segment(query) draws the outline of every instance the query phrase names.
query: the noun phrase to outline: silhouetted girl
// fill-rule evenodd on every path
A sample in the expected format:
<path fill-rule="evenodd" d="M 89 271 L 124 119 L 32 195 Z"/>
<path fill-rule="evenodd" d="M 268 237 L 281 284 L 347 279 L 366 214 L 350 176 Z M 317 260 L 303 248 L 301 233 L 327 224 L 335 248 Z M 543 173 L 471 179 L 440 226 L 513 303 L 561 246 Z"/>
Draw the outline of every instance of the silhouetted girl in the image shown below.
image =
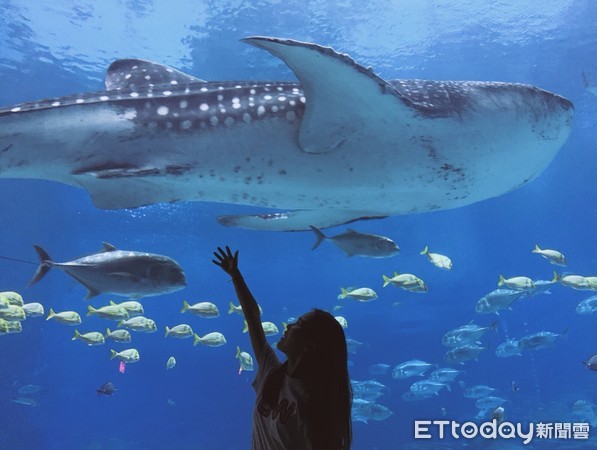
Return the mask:
<path fill-rule="evenodd" d="M 349 450 L 352 441 L 351 412 L 352 395 L 347 368 L 347 348 L 343 329 L 332 315 L 317 308 L 301 316 L 296 323 L 289 325 L 277 346 L 287 357 L 287 361 L 282 364 L 266 340 L 261 323 L 258 305 L 246 284 L 238 268 L 238 250 L 233 254 L 228 247 L 224 250 L 218 246 L 213 262 L 231 275 L 248 327 L 250 338 L 258 365 L 258 371 L 253 385 L 257 395 L 253 416 L 252 450 Z"/>

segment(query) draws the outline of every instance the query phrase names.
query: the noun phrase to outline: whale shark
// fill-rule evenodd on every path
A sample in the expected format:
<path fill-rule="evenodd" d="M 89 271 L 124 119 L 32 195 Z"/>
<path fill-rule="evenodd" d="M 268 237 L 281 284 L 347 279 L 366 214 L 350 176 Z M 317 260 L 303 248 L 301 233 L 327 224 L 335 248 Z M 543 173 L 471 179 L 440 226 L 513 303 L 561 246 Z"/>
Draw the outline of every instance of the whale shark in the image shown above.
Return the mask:
<path fill-rule="evenodd" d="M 319 44 L 256 35 L 242 40 L 279 58 L 293 71 L 299 81 L 205 81 L 161 64 L 137 59 L 115 60 L 106 71 L 105 90 L 19 104 L 0 109 L 0 177 L 50 180 L 85 189 L 96 207 L 106 209 L 132 208 L 164 202 L 201 201 L 262 207 L 262 214 L 234 214 L 217 217 L 222 225 L 252 229 L 282 231 L 320 229 L 364 219 L 456 208 L 505 194 L 536 178 L 555 157 L 570 133 L 574 107 L 568 99 L 530 85 L 500 82 L 400 79 L 387 81 L 346 55 Z"/>

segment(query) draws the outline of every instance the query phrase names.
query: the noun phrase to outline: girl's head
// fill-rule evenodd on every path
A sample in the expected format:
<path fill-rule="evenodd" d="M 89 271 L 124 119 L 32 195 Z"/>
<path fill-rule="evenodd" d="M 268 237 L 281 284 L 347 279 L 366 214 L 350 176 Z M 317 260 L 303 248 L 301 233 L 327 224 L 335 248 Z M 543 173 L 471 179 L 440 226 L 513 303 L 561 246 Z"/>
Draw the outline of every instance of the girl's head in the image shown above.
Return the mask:
<path fill-rule="evenodd" d="M 346 339 L 342 327 L 332 315 L 322 310 L 315 309 L 300 317 L 295 323 L 289 325 L 278 345 L 278 349 L 287 355 L 289 360 L 300 359 L 300 366 L 306 375 L 313 371 L 317 371 L 324 368 L 317 365 L 323 364 L 324 366 L 337 365 L 345 368 L 347 363 Z"/>
<path fill-rule="evenodd" d="M 310 400 L 307 406 L 307 433 L 315 449 L 349 449 L 351 441 L 351 412 L 352 394 L 347 367 L 347 348 L 345 335 L 340 323 L 330 314 L 322 310 L 315 309 L 300 317 L 295 324 L 289 325 L 284 335 L 278 344 L 278 348 L 288 356 L 287 370 L 289 375 L 303 379 L 309 391 Z"/>

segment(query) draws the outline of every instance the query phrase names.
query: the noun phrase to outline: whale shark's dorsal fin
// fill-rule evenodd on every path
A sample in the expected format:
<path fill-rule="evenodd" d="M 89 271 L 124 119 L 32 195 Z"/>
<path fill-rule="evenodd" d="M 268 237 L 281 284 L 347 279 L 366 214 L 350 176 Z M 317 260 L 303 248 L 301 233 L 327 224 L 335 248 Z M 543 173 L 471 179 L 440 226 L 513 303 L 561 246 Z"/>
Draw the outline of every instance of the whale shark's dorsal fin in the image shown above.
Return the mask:
<path fill-rule="evenodd" d="M 302 150 L 308 153 L 325 153 L 340 148 L 344 149 L 348 148 L 364 150 L 371 141 L 368 136 L 378 136 L 387 134 L 387 128 L 398 122 L 403 126 L 413 121 L 417 113 L 411 102 L 387 82 L 346 55 L 338 53 L 331 48 L 299 41 L 265 37 L 248 37 L 242 41 L 266 50 L 283 60 L 294 72 L 304 89 L 306 104 L 299 134 L 299 144 Z"/>
<path fill-rule="evenodd" d="M 181 84 L 200 83 L 205 81 L 194 77 L 167 66 L 140 59 L 122 59 L 112 62 L 107 71 L 105 79 L 105 83 L 107 90 L 132 90 L 144 87 L 157 86 L 165 86 L 169 85 L 174 86 Z"/>

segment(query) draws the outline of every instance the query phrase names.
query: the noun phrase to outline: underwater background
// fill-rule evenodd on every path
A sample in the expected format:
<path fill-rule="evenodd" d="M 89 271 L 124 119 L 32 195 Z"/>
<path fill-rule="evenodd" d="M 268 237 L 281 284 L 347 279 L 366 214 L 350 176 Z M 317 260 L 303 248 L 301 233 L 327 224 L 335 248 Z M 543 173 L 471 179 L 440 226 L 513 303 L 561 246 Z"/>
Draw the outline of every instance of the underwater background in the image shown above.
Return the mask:
<path fill-rule="evenodd" d="M 311 251 L 317 237 L 311 232 L 261 232 L 221 227 L 215 219 L 218 215 L 263 212 L 257 208 L 205 203 L 164 204 L 128 210 L 106 211 L 95 208 L 84 190 L 45 181 L 0 179 L 0 256 L 38 263 L 32 244 L 42 245 L 57 262 L 97 252 L 106 241 L 120 249 L 144 251 L 171 256 L 185 269 L 188 285 L 184 290 L 142 300 L 146 316 L 157 321 L 157 333 L 132 335 L 142 358 L 120 374 L 118 362 L 109 358 L 111 347 L 119 351 L 130 346 L 111 342 L 93 348 L 72 339 L 74 328 L 40 317 L 24 320 L 22 333 L 0 335 L 0 449 L 248 449 L 254 393 L 251 385 L 255 372 L 240 371 L 235 347 L 251 352 L 241 316 L 227 313 L 230 301 L 237 301 L 227 276 L 210 262 L 216 246 L 227 245 L 240 250 L 240 268 L 264 312 L 262 319 L 281 324 L 317 306 L 347 318 L 346 336 L 362 343 L 350 357 L 350 375 L 355 381 L 374 380 L 386 386 L 377 401 L 393 413 L 382 420 L 353 421 L 354 450 L 480 448 L 597 449 L 597 374 L 580 363 L 597 352 L 597 314 L 577 314 L 576 306 L 596 292 L 574 290 L 556 283 L 547 293 L 520 300 L 496 316 L 475 313 L 476 301 L 496 288 L 499 276 L 525 275 L 536 280 L 552 280 L 554 270 L 597 277 L 597 152 L 597 4 L 591 0 L 421 1 L 244 1 L 138 0 L 74 1 L 0 0 L 0 106 L 102 89 L 105 70 L 114 59 L 133 57 L 163 63 L 205 80 L 295 80 L 283 62 L 238 40 L 253 35 L 285 37 L 332 46 L 386 79 L 406 78 L 524 82 L 563 95 L 576 105 L 572 135 L 546 170 L 535 180 L 503 196 L 458 209 L 353 223 L 350 229 L 391 237 L 402 249 L 396 257 L 380 259 L 347 256 L 329 241 Z M 414 440 L 414 420 L 476 420 L 475 399 L 464 397 L 462 388 L 480 384 L 494 386 L 510 422 L 592 422 L 588 440 L 536 439 L 525 447 L 520 440 Z M 487 327 L 497 319 L 497 332 L 489 331 L 480 339 L 485 349 L 476 360 L 452 367 L 465 371 L 451 385 L 432 398 L 406 402 L 401 397 L 418 378 L 393 379 L 392 367 L 415 358 L 446 368 L 442 338 L 446 332 L 471 321 Z M 96 307 L 126 299 L 104 294 L 86 302 L 84 288 L 57 268 L 34 286 L 27 288 L 36 265 L 2 259 L 0 263 L 0 291 L 18 291 L 27 302 L 42 302 L 46 311 L 76 310 L 84 317 L 80 332 L 113 329 L 116 323 L 85 315 L 88 303 Z M 500 359 L 494 352 L 501 342 L 542 331 L 564 334 L 552 346 Z M 226 336 L 227 344 L 216 348 L 192 345 L 192 341 L 164 338 L 164 327 L 188 322 L 199 335 L 218 330 Z M 382 277 L 396 271 L 418 274 L 430 288 L 423 294 L 382 286 Z M 216 319 L 179 314 L 184 302 L 214 301 L 221 313 Z M 337 298 L 343 286 L 374 288 L 379 298 L 367 303 Z M 536 244 L 564 252 L 569 266 L 560 269 L 531 251 Z M 426 246 L 453 259 L 453 270 L 441 271 L 418 253 Z M 110 380 L 118 390 L 111 396 L 99 396 L 95 390 Z M 371 365 L 390 365 L 386 373 L 372 375 Z M 323 231 L 329 237 L 345 232 L 346 226 Z M 172 370 L 165 369 L 170 355 L 178 361 Z"/>

